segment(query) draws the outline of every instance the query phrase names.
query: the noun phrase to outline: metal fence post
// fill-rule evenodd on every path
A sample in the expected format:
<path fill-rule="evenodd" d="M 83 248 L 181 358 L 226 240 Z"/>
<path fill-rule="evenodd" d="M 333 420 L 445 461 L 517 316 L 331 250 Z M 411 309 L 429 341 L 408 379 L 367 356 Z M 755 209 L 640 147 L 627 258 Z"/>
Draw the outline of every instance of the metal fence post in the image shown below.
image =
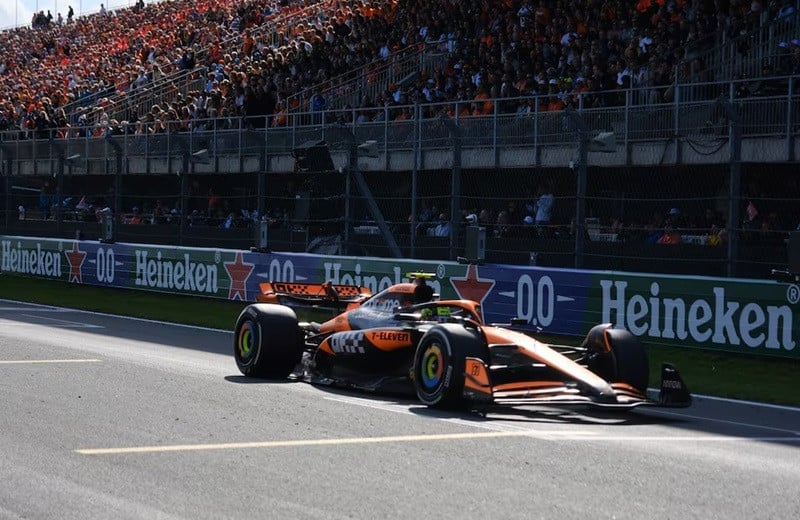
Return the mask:
<path fill-rule="evenodd" d="M 183 163 L 183 171 L 180 177 L 180 200 L 181 216 L 178 228 L 178 244 L 182 246 L 184 243 L 184 238 L 188 221 L 189 214 L 188 209 L 188 179 L 190 170 L 193 174 L 194 168 L 194 164 L 191 162 L 188 154 L 184 154 Z"/>
<path fill-rule="evenodd" d="M 350 230 L 352 225 L 351 206 L 351 200 L 352 196 L 351 191 L 351 168 L 344 168 L 345 180 L 345 199 L 344 222 L 344 246 L 341 253 L 347 256 L 350 252 Z M 349 153 L 353 153 L 352 148 Z M 349 160 L 352 164 L 352 159 Z"/>
<path fill-rule="evenodd" d="M 586 198 L 588 167 L 588 131 L 587 126 L 580 113 L 573 108 L 568 108 L 565 113 L 574 123 L 577 127 L 578 131 L 578 145 L 579 157 L 577 170 L 576 189 L 575 236 L 575 268 L 582 268 L 584 264 L 585 238 L 585 230 Z"/>
<path fill-rule="evenodd" d="M 792 135 L 792 128 L 794 124 L 793 111 L 793 97 L 795 77 L 793 76 L 788 79 L 787 104 L 787 114 L 785 130 L 786 156 L 786 161 L 794 161 L 794 149 Z"/>
<path fill-rule="evenodd" d="M 631 162 L 629 142 L 630 114 L 630 108 L 632 104 L 633 97 L 633 91 L 629 88 L 626 92 L 626 102 L 624 108 L 624 131 L 623 144 L 625 152 L 625 164 L 629 166 Z M 642 90 L 638 88 L 637 92 L 641 98 Z"/>
<path fill-rule="evenodd" d="M 266 177 L 268 173 L 269 163 L 269 155 L 265 146 L 261 151 L 260 156 L 260 166 L 257 178 L 257 197 L 256 206 L 259 216 L 264 216 L 266 211 L 265 201 L 266 193 Z"/>
<path fill-rule="evenodd" d="M 4 181 L 4 207 L 5 211 L 4 218 L 4 227 L 7 233 L 9 232 L 13 211 L 11 204 L 11 191 L 12 187 L 11 178 L 11 159 L 6 157 L 7 153 L 4 147 L 0 145 L 0 167 L 2 170 Z M 2 136 L 0 136 L 0 141 L 2 140 Z"/>
<path fill-rule="evenodd" d="M 736 277 L 738 257 L 739 234 L 741 223 L 739 201 L 741 194 L 741 130 L 739 113 L 728 98 L 721 96 L 717 102 L 726 112 L 729 122 L 728 134 L 730 155 L 729 190 L 728 197 L 728 217 L 727 227 L 728 231 L 727 250 L 727 277 Z M 730 93 L 733 95 L 733 85 Z"/>
<path fill-rule="evenodd" d="M 420 166 L 421 156 L 421 135 L 422 131 L 421 126 L 421 113 L 419 104 L 415 104 L 413 108 L 414 112 L 413 121 L 413 137 L 411 193 L 410 251 L 410 255 L 413 259 L 416 254 L 416 235 L 418 212 L 418 174 Z"/>
<path fill-rule="evenodd" d="M 498 100 L 494 100 L 493 106 L 492 129 L 492 134 L 493 164 L 493 168 L 498 168 L 500 162 L 498 144 L 498 129 L 499 109 L 499 105 Z"/>
<path fill-rule="evenodd" d="M 383 154 L 384 162 L 384 170 L 388 172 L 389 168 L 389 155 L 388 151 L 389 133 L 389 116 L 388 107 L 384 107 L 385 113 L 383 124 L 384 133 L 383 137 L 384 155 Z"/>
<path fill-rule="evenodd" d="M 63 193 L 63 186 L 64 168 L 66 159 L 63 154 L 59 154 L 57 163 L 56 180 L 56 191 L 55 202 L 56 206 L 55 210 L 56 228 L 58 235 L 62 231 L 63 209 L 62 201 Z"/>
<path fill-rule="evenodd" d="M 674 69 L 673 94 L 673 98 L 672 102 L 673 108 L 673 135 L 676 153 L 676 162 L 679 162 L 681 158 L 680 125 L 681 118 L 680 113 L 680 100 L 682 92 L 679 91 L 678 70 L 678 65 L 676 65 Z"/>
<path fill-rule="evenodd" d="M 113 211 L 114 215 L 121 215 L 121 194 L 123 187 L 123 165 L 126 164 L 125 149 L 125 141 L 122 146 L 112 138 L 107 138 L 107 141 L 114 150 L 115 160 L 114 185 L 114 199 L 112 203 Z"/>
<path fill-rule="evenodd" d="M 442 116 L 442 120 L 446 127 L 452 140 L 453 148 L 453 162 L 451 178 L 451 197 L 450 214 L 449 259 L 452 260 L 457 256 L 456 251 L 458 243 L 458 230 L 460 229 L 461 195 L 461 156 L 462 140 L 461 129 L 453 120 L 446 116 Z"/>
<path fill-rule="evenodd" d="M 242 151 L 243 151 L 243 137 L 244 131 L 243 122 L 242 118 L 238 118 L 237 122 L 238 126 L 238 130 L 237 134 L 238 138 L 238 149 L 237 147 L 239 169 L 239 173 L 244 173 L 244 159 Z M 192 167 L 192 171 L 195 169 Z"/>

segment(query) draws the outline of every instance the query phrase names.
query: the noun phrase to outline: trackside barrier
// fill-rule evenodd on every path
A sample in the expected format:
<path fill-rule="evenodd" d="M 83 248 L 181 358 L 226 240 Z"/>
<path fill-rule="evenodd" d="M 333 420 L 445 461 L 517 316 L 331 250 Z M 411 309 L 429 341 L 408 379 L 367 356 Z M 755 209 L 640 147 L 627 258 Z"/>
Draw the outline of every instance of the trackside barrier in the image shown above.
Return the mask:
<path fill-rule="evenodd" d="M 195 295 L 247 302 L 254 301 L 260 281 L 355 283 L 377 291 L 404 280 L 407 272 L 424 270 L 438 274 L 432 284 L 443 299 L 466 298 L 481 302 L 486 322 L 506 322 L 513 316 L 525 319 L 528 328 L 551 334 L 581 336 L 593 323 L 612 322 L 629 329 L 647 343 L 800 359 L 797 324 L 800 320 L 800 286 L 793 284 L 760 280 L 640 274 L 634 273 L 545 268 L 491 264 L 467 266 L 452 262 L 312 255 L 301 253 L 266 253 L 225 249 L 178 247 L 21 237 L 0 235 L 0 273 L 13 273 L 73 283 Z"/>

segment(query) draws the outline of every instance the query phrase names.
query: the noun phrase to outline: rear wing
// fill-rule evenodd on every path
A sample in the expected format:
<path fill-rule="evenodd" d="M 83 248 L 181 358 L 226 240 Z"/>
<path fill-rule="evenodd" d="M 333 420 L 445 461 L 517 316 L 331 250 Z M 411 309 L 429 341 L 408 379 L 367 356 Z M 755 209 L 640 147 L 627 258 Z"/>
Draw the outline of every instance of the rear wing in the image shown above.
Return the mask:
<path fill-rule="evenodd" d="M 360 303 L 373 295 L 368 288 L 362 286 L 333 284 L 329 282 L 321 283 L 269 282 L 259 283 L 260 293 L 256 295 L 256 301 L 263 303 L 274 303 L 286 305 L 332 305 Z"/>

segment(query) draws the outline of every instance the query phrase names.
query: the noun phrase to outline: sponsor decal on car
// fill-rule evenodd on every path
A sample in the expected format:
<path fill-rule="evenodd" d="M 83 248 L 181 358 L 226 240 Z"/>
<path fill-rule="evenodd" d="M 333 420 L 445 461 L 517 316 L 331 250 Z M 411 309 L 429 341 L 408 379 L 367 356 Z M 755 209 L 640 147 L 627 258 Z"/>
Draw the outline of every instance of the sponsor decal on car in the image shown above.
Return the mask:
<path fill-rule="evenodd" d="M 399 331 L 387 331 L 382 331 L 371 332 L 371 340 L 373 341 L 410 342 L 411 338 L 411 334 L 409 332 Z"/>
<path fill-rule="evenodd" d="M 354 331 L 352 332 L 345 332 L 334 334 L 329 338 L 329 342 L 331 349 L 334 353 L 340 353 L 363 354 L 366 352 L 365 348 L 363 344 L 364 340 L 364 332 L 358 331 Z"/>

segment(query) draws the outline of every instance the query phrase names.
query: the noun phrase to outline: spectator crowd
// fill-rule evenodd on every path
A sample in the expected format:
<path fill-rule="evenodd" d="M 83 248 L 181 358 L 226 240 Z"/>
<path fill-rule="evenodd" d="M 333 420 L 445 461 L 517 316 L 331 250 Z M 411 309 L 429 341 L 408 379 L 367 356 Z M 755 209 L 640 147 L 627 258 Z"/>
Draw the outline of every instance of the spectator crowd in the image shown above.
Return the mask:
<path fill-rule="evenodd" d="M 620 93 L 632 86 L 651 86 L 652 101 L 668 100 L 675 75 L 703 70 L 702 62 L 686 60 L 686 49 L 742 34 L 768 20 L 792 15 L 794 2 L 758 0 L 586 0 L 579 2 L 558 0 L 177 0 L 146 3 L 138 0 L 133 7 L 76 17 L 70 5 L 68 16 L 36 13 L 30 26 L 0 32 L 0 45 L 4 50 L 0 71 L 0 130 L 19 130 L 25 138 L 54 129 L 66 137 L 71 127 L 93 126 L 92 135 L 104 136 L 120 124 L 133 133 L 136 123 L 146 123 L 139 131 L 190 130 L 203 125 L 191 122 L 207 118 L 246 118 L 251 126 L 288 124 L 293 107 L 323 111 L 337 99 L 336 79 L 371 70 L 400 53 L 424 47 L 445 56 L 441 65 L 405 84 L 391 84 L 382 92 L 358 102 L 358 108 L 376 108 L 367 118 L 407 119 L 414 114 L 400 106 L 417 103 L 460 102 L 448 110 L 463 115 L 482 115 L 497 109 L 504 113 L 562 109 L 582 95 L 584 107 L 620 104 Z M 202 87 L 157 106 L 133 100 L 136 92 L 190 70 L 203 71 Z M 783 71 L 800 72 L 800 41 L 784 45 Z"/>

